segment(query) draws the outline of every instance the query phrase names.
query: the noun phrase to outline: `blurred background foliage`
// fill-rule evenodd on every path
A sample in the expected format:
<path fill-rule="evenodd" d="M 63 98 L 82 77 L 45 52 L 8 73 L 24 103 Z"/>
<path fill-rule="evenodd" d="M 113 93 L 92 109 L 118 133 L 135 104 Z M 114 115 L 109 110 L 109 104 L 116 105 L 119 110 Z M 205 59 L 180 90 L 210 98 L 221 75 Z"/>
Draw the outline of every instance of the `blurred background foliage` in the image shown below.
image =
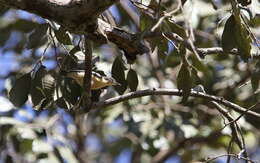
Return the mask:
<path fill-rule="evenodd" d="M 180 103 L 183 98 L 175 96 L 149 96 L 138 98 L 108 107 L 91 111 L 82 120 L 83 126 L 77 126 L 75 113 L 72 109 L 77 103 L 82 90 L 75 82 L 60 75 L 60 66 L 67 70 L 74 64 L 74 59 L 79 60 L 83 53 L 80 44 L 81 37 L 68 32 L 55 23 L 24 11 L 11 9 L 1 6 L 0 13 L 0 89 L 1 93 L 0 102 L 0 162 L 83 162 L 78 158 L 80 154 L 84 154 L 87 162 L 183 162 L 202 161 L 208 157 L 225 154 L 232 141 L 230 126 L 223 128 L 226 122 L 223 117 L 207 100 L 190 97 L 185 104 Z M 107 75 L 112 74 L 122 85 L 118 87 L 110 87 L 102 91 L 99 101 L 105 99 L 132 91 L 150 88 L 177 88 L 178 73 L 184 58 L 176 51 L 177 42 L 162 36 L 153 36 L 145 39 L 151 48 L 152 54 L 138 55 L 134 63 L 130 64 L 123 51 L 111 43 L 105 44 L 94 43 L 93 56 L 100 58 L 95 64 L 96 71 Z M 186 82 L 187 87 L 193 88 L 199 84 L 203 85 L 207 94 L 219 96 L 247 108 L 251 107 L 258 102 L 259 98 L 258 86 L 260 74 L 259 67 L 259 44 L 253 40 L 251 52 L 255 57 L 245 62 L 242 56 L 212 53 L 200 61 L 189 51 L 186 56 L 191 68 L 191 82 Z M 231 6 L 229 0 L 182 0 L 183 7 L 162 23 L 157 30 L 164 32 L 173 32 L 184 38 L 188 36 L 185 29 L 192 28 L 195 40 L 194 45 L 199 48 L 221 47 L 221 41 L 225 23 L 231 14 Z M 141 35 L 151 29 L 164 12 L 169 12 L 177 8 L 179 1 L 165 0 L 153 0 L 131 1 L 126 0 L 112 6 L 103 13 L 104 20 L 113 17 L 109 22 L 131 33 L 137 33 L 139 38 L 143 39 Z M 251 160 L 260 160 L 259 136 L 260 120 L 249 116 L 244 116 L 239 121 Z M 258 0 L 252 0 L 251 4 L 240 9 L 254 35 L 258 40 L 260 36 L 260 5 Z M 227 48 L 237 47 L 232 42 L 234 35 L 225 36 Z M 239 148 L 234 144 L 230 150 L 234 153 L 240 153 Z M 251 109 L 260 113 L 260 104 Z M 216 162 L 225 162 L 226 157 L 220 157 Z M 236 118 L 239 114 L 230 110 L 231 114 Z M 229 26 L 226 30 L 231 32 L 233 27 Z M 186 76 L 181 82 L 189 81 Z M 164 157 L 163 152 L 168 153 Z"/>

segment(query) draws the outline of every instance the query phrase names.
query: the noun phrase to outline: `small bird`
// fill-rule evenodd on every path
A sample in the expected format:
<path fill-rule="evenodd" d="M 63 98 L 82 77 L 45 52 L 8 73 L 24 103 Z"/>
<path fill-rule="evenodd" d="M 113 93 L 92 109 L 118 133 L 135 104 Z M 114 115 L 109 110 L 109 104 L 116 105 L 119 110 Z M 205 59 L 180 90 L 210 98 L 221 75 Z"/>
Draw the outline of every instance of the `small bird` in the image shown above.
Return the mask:
<path fill-rule="evenodd" d="M 103 76 L 97 73 L 92 71 L 91 88 L 91 90 L 95 90 L 103 88 L 108 86 L 119 85 L 120 85 L 119 83 L 115 81 L 116 80 L 111 77 Z M 61 73 L 65 74 L 65 76 L 66 76 L 73 79 L 82 87 L 83 87 L 84 78 L 85 72 L 84 70 L 71 70 L 67 71 L 62 71 Z"/>

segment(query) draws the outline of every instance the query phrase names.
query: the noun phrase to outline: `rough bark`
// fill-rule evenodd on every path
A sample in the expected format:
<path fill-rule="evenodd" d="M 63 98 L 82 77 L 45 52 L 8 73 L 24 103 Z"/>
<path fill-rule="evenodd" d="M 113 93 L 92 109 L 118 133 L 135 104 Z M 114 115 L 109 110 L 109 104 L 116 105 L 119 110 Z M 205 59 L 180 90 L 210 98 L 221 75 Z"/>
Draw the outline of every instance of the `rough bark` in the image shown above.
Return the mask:
<path fill-rule="evenodd" d="M 47 19 L 52 20 L 67 28 L 71 31 L 78 33 L 90 32 L 94 31 L 97 25 L 97 19 L 100 14 L 108 8 L 115 3 L 120 0 L 0 0 L 1 4 L 8 6 L 8 7 L 20 9 L 33 13 Z"/>

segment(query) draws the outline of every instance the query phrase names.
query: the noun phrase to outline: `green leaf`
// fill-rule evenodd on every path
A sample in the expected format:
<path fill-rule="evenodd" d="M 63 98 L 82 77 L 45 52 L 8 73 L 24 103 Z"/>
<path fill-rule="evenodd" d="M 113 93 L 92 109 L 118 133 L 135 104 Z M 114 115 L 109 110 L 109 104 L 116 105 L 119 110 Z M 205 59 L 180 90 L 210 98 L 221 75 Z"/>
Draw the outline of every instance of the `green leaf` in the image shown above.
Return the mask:
<path fill-rule="evenodd" d="M 136 91 L 138 84 L 138 77 L 136 71 L 135 71 L 132 69 L 131 69 L 128 71 L 127 78 L 128 85 L 131 91 Z"/>
<path fill-rule="evenodd" d="M 223 50 L 226 54 L 227 53 L 231 50 L 236 47 L 236 41 L 234 35 L 235 35 L 235 31 L 236 25 L 235 18 L 232 14 L 227 20 L 224 27 L 224 31 L 223 32 L 221 41 Z"/>
<path fill-rule="evenodd" d="M 224 30 L 222 36 L 222 47 L 225 53 L 226 52 L 227 53 L 228 52 L 234 48 L 237 47 L 239 56 L 245 61 L 247 61 L 251 56 L 251 52 L 250 54 L 251 49 L 251 45 L 252 41 L 249 33 L 246 28 L 246 27 L 242 22 L 240 17 L 237 18 L 233 15 L 231 15 L 227 21 L 225 25 Z"/>
<path fill-rule="evenodd" d="M 46 66 L 40 66 L 36 72 L 32 81 L 32 85 L 30 91 L 31 98 L 34 106 L 36 108 L 41 109 L 50 103 L 53 99 L 54 90 L 55 86 L 55 82 L 53 77 L 48 73 L 45 67 Z"/>
<path fill-rule="evenodd" d="M 156 39 L 152 39 L 154 40 L 150 41 L 152 50 L 153 52 L 153 54 L 158 55 L 159 59 L 165 60 L 167 56 L 166 54 L 168 53 L 168 41 L 166 39 L 162 38 L 158 38 Z"/>
<path fill-rule="evenodd" d="M 123 94 L 125 91 L 127 87 L 127 82 L 125 78 L 125 73 L 126 67 L 125 67 L 122 59 L 121 56 L 117 56 L 113 63 L 112 68 L 112 76 L 119 84 L 120 82 L 120 86 L 115 86 L 116 91 L 120 94 Z"/>
<path fill-rule="evenodd" d="M 145 13 L 141 12 L 140 23 L 140 27 L 141 31 L 144 31 L 152 27 L 152 26 L 154 22 L 154 21 L 150 16 Z"/>
<path fill-rule="evenodd" d="M 82 93 L 82 89 L 81 86 L 80 86 L 75 82 L 76 81 L 69 78 L 65 78 L 61 83 L 60 85 L 61 87 L 62 96 L 66 102 L 66 105 L 69 106 L 69 104 L 67 103 L 69 103 L 73 105 L 77 103 L 79 98 L 80 97 Z"/>
<path fill-rule="evenodd" d="M 45 37 L 44 43 L 47 39 L 47 36 L 48 24 L 40 24 L 42 25 L 38 25 L 38 27 L 31 33 L 29 37 L 29 41 L 27 47 L 28 49 L 32 49 L 38 47 L 39 45 L 39 43 L 40 45 L 42 41 Z"/>
<path fill-rule="evenodd" d="M 209 70 L 205 64 L 198 59 L 195 55 L 191 55 L 190 57 L 192 61 L 192 66 L 193 66 L 198 70 L 204 73 L 205 75 L 209 73 Z"/>
<path fill-rule="evenodd" d="M 72 45 L 71 39 L 69 33 L 68 33 L 63 29 L 65 28 L 59 28 L 59 30 L 55 30 L 54 32 L 56 37 L 59 42 L 65 45 Z"/>
<path fill-rule="evenodd" d="M 185 38 L 183 39 L 187 38 L 187 36 L 185 28 L 181 26 L 170 20 L 168 20 L 168 21 L 164 23 L 164 27 L 166 27 L 166 29 L 169 29 L 165 32 L 172 32 L 177 34 L 183 38 Z"/>
<path fill-rule="evenodd" d="M 17 79 L 14 85 L 10 91 L 9 94 L 9 98 L 10 100 L 15 106 L 20 107 L 27 101 L 29 92 L 31 85 L 31 74 L 29 73 L 26 74 L 21 77 L 22 78 Z"/>
<path fill-rule="evenodd" d="M 33 73 L 35 73 L 32 81 L 32 85 L 30 91 L 30 93 L 33 105 L 36 106 L 40 103 L 45 96 L 44 95 L 43 91 L 41 90 L 42 86 L 42 79 L 44 75 L 46 72 L 46 70 L 44 66 L 40 66 L 36 72 Z"/>
<path fill-rule="evenodd" d="M 163 66 L 168 67 L 175 67 L 180 64 L 181 60 L 181 59 L 180 57 L 177 49 L 174 49 L 165 59 L 165 65 Z"/>
<path fill-rule="evenodd" d="M 247 61 L 250 57 L 251 59 L 251 52 L 250 54 L 251 49 L 251 45 L 252 41 L 249 33 L 246 29 L 245 25 L 243 24 L 237 24 L 235 32 L 235 37 L 238 50 L 238 52 L 241 58 L 245 61 Z"/>
<path fill-rule="evenodd" d="M 192 82 L 191 71 L 189 67 L 188 62 L 185 60 L 183 60 L 183 62 L 178 73 L 177 80 L 177 88 L 183 92 L 183 96 L 182 103 L 185 103 L 187 100 L 190 94 L 192 86 Z"/>

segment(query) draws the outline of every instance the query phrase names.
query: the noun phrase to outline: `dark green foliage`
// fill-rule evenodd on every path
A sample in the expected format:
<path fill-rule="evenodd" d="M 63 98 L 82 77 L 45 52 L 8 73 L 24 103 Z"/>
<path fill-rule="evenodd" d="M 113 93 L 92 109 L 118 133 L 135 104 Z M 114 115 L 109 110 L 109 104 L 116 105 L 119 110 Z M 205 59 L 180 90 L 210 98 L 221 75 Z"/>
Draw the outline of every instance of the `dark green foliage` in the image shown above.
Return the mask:
<path fill-rule="evenodd" d="M 27 46 L 27 48 L 31 49 L 34 48 L 38 47 L 40 45 L 44 44 L 46 42 L 47 36 L 48 24 L 40 24 L 42 25 L 38 25 L 38 27 L 30 34 Z"/>
<path fill-rule="evenodd" d="M 123 94 L 127 88 L 127 82 L 125 78 L 125 72 L 126 68 L 122 59 L 121 56 L 117 56 L 113 63 L 112 68 L 112 77 L 119 83 L 121 84 L 119 86 L 115 86 L 116 91 L 120 94 Z"/>
<path fill-rule="evenodd" d="M 138 77 L 136 71 L 135 71 L 132 69 L 131 69 L 128 71 L 127 78 L 128 85 L 131 91 L 136 91 L 138 84 Z"/>
<path fill-rule="evenodd" d="M 226 52 L 227 53 L 228 52 L 234 48 L 238 48 L 238 52 L 242 59 L 246 61 L 251 57 L 251 52 L 250 54 L 251 48 L 251 43 L 252 41 L 250 36 L 247 30 L 245 25 L 242 23 L 238 23 L 234 15 L 231 15 L 227 21 L 225 25 L 224 30 L 222 36 L 222 47 L 225 53 Z M 239 16 L 239 19 L 241 22 L 240 18 Z"/>
<path fill-rule="evenodd" d="M 28 73 L 24 75 L 23 76 L 16 80 L 12 88 L 9 93 L 9 98 L 10 100 L 15 106 L 20 107 L 27 101 L 29 93 L 31 86 L 31 73 Z"/>
<path fill-rule="evenodd" d="M 192 82 L 191 71 L 188 63 L 187 60 L 183 60 L 183 61 L 179 70 L 177 78 L 177 85 L 178 89 L 182 91 L 183 99 L 182 98 L 182 103 L 186 103 L 190 94 L 192 86 Z"/>
<path fill-rule="evenodd" d="M 73 25 L 60 24 L 54 20 L 41 18 L 25 14 L 19 15 L 22 11 L 18 11 L 0 6 L 0 64 L 1 68 L 0 77 L 1 92 L 0 103 L 0 162 L 85 162 L 115 162 L 127 153 L 131 156 L 130 161 L 136 163 L 157 162 L 170 162 L 171 155 L 182 162 L 201 162 L 205 161 L 214 154 L 230 153 L 240 157 L 230 161 L 244 161 L 237 141 L 234 137 L 233 124 L 240 127 L 239 137 L 244 138 L 250 160 L 252 155 L 258 156 L 255 149 L 259 149 L 259 118 L 247 114 L 252 111 L 259 114 L 259 82 L 260 78 L 258 38 L 259 38 L 259 20 L 257 0 L 238 0 L 237 10 L 233 9 L 231 3 L 236 1 L 222 0 L 221 2 L 205 0 L 148 0 L 137 1 L 133 0 L 116 3 L 111 10 L 106 10 L 99 18 L 109 24 L 96 25 L 95 19 L 90 21 L 94 24 L 85 33 L 72 30 Z M 84 90 L 76 81 L 66 76 L 69 70 L 78 70 L 85 71 L 85 57 L 84 36 L 93 41 L 92 70 L 101 75 L 111 75 L 121 85 L 91 91 L 91 100 L 93 108 L 85 111 L 82 95 Z M 210 99 L 214 95 L 225 111 L 235 119 L 240 116 L 240 119 L 233 123 L 215 107 Z M 79 19 L 72 19 L 77 23 L 89 24 L 88 19 L 81 19 L 88 10 L 84 10 Z M 232 109 L 233 103 L 250 110 L 245 112 L 238 112 Z M 175 91 L 176 96 L 168 95 L 162 96 L 157 94 L 161 90 Z M 66 6 L 70 10 L 71 4 L 80 8 L 80 3 L 74 1 Z M 132 95 L 139 97 L 122 101 L 122 97 L 128 97 Z M 68 22 L 67 17 L 59 17 L 60 21 Z M 195 55 L 196 51 L 206 57 L 200 58 Z M 6 93 L 15 107 L 5 98 Z M 222 105 L 227 100 L 232 103 L 228 105 Z M 103 0 L 92 0 L 97 4 Z M 227 157 L 220 157 L 216 162 Z M 146 95 L 151 91 L 154 95 Z M 34 11 L 41 11 L 34 7 Z M 156 29 L 151 31 L 157 23 Z M 120 103 L 114 104 L 118 99 Z M 47 13 L 51 18 L 52 13 Z"/>
<path fill-rule="evenodd" d="M 55 30 L 54 32 L 57 40 L 61 43 L 65 45 L 70 45 L 72 44 L 71 39 L 69 33 L 66 32 L 64 28 L 60 27 L 59 30 Z"/>
<path fill-rule="evenodd" d="M 39 110 L 44 108 L 53 101 L 53 97 L 54 91 L 55 81 L 53 77 L 49 74 L 44 66 L 40 66 L 34 73 L 33 75 L 31 88 L 30 91 L 32 102 L 35 108 L 36 108 Z"/>

